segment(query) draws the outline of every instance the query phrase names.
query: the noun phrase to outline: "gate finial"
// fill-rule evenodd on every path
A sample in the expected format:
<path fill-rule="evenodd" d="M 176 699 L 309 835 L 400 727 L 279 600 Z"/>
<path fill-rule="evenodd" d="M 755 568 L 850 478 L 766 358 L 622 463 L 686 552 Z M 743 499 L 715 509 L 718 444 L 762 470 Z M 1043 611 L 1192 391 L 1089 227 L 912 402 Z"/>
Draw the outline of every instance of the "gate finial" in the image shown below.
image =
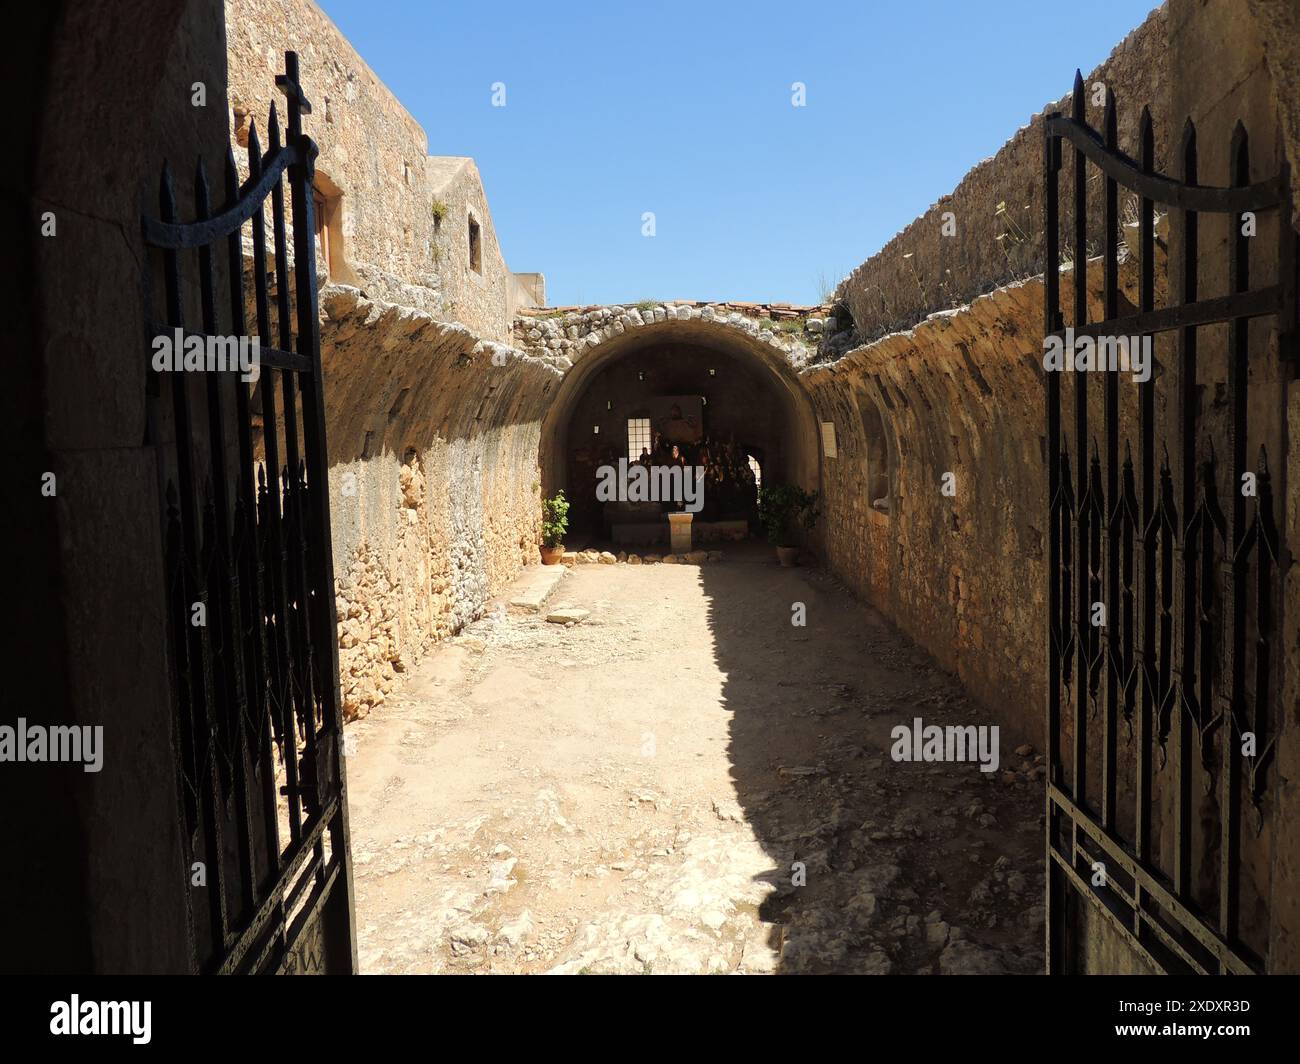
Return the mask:
<path fill-rule="evenodd" d="M 285 74 L 275 76 L 276 85 L 286 98 L 289 106 L 288 129 L 290 136 L 295 136 L 301 133 L 300 115 L 312 113 L 312 107 L 302 88 L 299 78 L 298 54 L 293 51 L 285 51 Z"/>

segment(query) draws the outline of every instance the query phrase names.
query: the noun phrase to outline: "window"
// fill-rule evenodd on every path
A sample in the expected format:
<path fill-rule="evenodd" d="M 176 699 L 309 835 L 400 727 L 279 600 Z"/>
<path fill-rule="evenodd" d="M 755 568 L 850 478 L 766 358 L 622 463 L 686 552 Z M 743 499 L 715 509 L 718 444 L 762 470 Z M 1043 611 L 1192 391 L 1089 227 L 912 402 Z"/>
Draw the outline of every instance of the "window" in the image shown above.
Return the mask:
<path fill-rule="evenodd" d="M 359 279 L 348 268 L 346 260 L 346 242 L 343 232 L 343 191 L 324 171 L 318 169 L 315 173 L 312 188 L 313 227 L 318 249 L 318 258 L 322 263 L 325 276 L 334 281 L 349 284 L 359 284 Z"/>
<path fill-rule="evenodd" d="M 891 507 L 891 478 L 890 471 L 891 459 L 887 433 L 878 407 L 869 399 L 863 399 L 861 403 L 863 428 L 866 445 L 865 467 L 868 503 L 874 510 L 888 512 Z"/>
<path fill-rule="evenodd" d="M 472 271 L 482 274 L 481 233 L 479 223 L 471 216 L 468 222 L 469 265 Z"/>
<path fill-rule="evenodd" d="M 325 263 L 327 274 L 331 271 L 331 261 L 327 212 L 327 202 L 323 193 L 318 189 L 313 189 L 313 207 L 315 232 L 321 255 Z"/>
<path fill-rule="evenodd" d="M 650 418 L 646 417 L 628 419 L 627 425 L 628 451 L 629 459 L 635 461 L 640 457 L 643 451 L 649 451 L 651 444 Z"/>
<path fill-rule="evenodd" d="M 747 456 L 748 465 L 753 474 L 755 487 L 757 489 L 761 489 L 762 483 L 761 464 L 752 454 Z"/>

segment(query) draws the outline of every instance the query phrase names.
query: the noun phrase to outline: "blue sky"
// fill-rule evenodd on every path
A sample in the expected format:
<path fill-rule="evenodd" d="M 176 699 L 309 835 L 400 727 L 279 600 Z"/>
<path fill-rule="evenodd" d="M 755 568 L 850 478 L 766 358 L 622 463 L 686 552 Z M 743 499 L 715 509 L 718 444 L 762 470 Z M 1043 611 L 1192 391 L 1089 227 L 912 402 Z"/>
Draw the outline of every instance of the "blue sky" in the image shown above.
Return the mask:
<path fill-rule="evenodd" d="M 994 152 L 1045 103 L 1068 92 L 1076 66 L 1088 72 L 1155 6 L 1151 0 L 1098 0 L 1064 6 L 1037 0 L 857 0 L 843 3 L 685 2 L 516 3 L 511 0 L 317 0 L 354 46 L 428 133 L 430 154 L 473 156 L 481 170 L 498 236 L 510 269 L 545 273 L 550 305 L 677 299 L 818 301 L 822 281 L 833 284 L 956 185 L 967 170 Z M 806 84 L 806 107 L 792 107 L 792 83 Z M 504 83 L 506 107 L 492 107 L 492 85 Z M 655 214 L 655 236 L 642 236 L 642 215 Z"/>

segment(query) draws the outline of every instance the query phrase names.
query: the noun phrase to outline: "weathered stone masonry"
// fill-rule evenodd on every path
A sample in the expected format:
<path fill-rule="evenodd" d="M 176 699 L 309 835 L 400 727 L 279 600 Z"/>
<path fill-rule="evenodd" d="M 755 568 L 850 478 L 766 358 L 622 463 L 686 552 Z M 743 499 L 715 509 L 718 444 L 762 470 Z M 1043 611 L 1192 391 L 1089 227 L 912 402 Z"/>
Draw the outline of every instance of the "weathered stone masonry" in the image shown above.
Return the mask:
<path fill-rule="evenodd" d="M 557 367 L 508 347 L 479 339 L 463 326 L 443 323 L 410 308 L 368 300 L 355 288 L 333 285 L 322 292 L 322 339 L 331 469 L 331 510 L 340 632 L 340 663 L 346 713 L 361 716 L 383 701 L 430 643 L 456 633 L 535 556 L 541 532 L 537 470 L 541 415 L 560 373 Z"/>
<path fill-rule="evenodd" d="M 841 457 L 822 462 L 826 512 L 821 539 L 829 562 L 846 581 L 875 603 L 967 685 L 1006 724 L 1036 743 L 1041 741 L 1046 487 L 1043 447 L 1042 296 L 1042 113 L 1003 148 L 841 283 L 835 297 L 851 309 L 858 335 L 869 342 L 843 357 L 803 370 L 821 419 L 835 422 Z M 1154 11 L 1084 82 L 1089 122 L 1100 126 L 1102 108 L 1093 104 L 1092 87 L 1102 81 L 1119 97 L 1119 144 L 1136 155 L 1137 123 L 1144 103 L 1152 109 L 1158 165 L 1171 170 L 1172 140 L 1186 115 L 1196 120 L 1203 146 L 1200 177 L 1209 183 L 1227 184 L 1226 149 L 1232 123 L 1240 116 L 1251 131 L 1252 161 L 1260 176 L 1276 171 L 1282 156 L 1272 137 L 1283 83 L 1261 61 L 1255 28 L 1236 5 L 1173 3 Z M 874 509 L 861 483 L 867 451 L 863 417 L 880 416 L 894 500 L 888 511 Z M 1284 447 L 1276 401 L 1254 423 L 1269 451 Z M 1098 227 L 1088 246 L 1090 302 L 1099 313 L 1101 232 Z M 1157 224 L 1157 306 L 1168 302 L 1166 224 Z M 1122 300 L 1136 306 L 1134 247 L 1122 247 Z M 1221 263 L 1224 232 L 1208 220 L 1201 251 L 1208 263 Z M 1068 308 L 1075 249 L 1062 245 L 1062 302 Z M 1089 217 L 1100 225 L 1102 183 L 1094 173 Z M 1216 264 L 1202 272 L 1202 289 L 1221 291 L 1224 280 Z M 946 470 L 957 474 L 957 497 L 940 496 L 939 479 Z M 1072 177 L 1069 161 L 1061 170 L 1061 202 L 1071 203 Z M 1209 85 L 1233 87 L 1224 97 L 1201 99 Z M 943 212 L 955 215 L 956 235 L 943 237 Z M 1164 337 L 1157 340 L 1157 362 L 1172 365 Z M 1121 202 L 1121 222 L 1131 237 L 1133 217 Z M 1069 96 L 1043 109 L 1070 112 Z M 1269 339 L 1256 329 L 1253 343 L 1265 350 Z M 1256 383 L 1265 386 L 1276 369 L 1261 372 Z"/>

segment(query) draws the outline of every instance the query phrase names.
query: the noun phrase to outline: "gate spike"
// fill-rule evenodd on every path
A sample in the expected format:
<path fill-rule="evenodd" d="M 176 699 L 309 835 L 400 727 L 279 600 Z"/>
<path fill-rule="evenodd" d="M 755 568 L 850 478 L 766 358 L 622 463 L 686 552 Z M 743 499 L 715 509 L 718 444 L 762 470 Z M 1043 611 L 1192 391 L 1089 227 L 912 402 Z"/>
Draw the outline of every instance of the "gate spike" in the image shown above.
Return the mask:
<path fill-rule="evenodd" d="M 1180 154 L 1185 165 L 1190 165 L 1191 169 L 1185 173 L 1185 180 L 1189 183 L 1195 183 L 1194 170 L 1196 158 L 1196 128 L 1192 119 L 1189 115 L 1185 121 L 1182 132 L 1180 144 Z"/>
<path fill-rule="evenodd" d="M 1234 126 L 1230 140 L 1230 150 L 1231 164 L 1235 168 L 1239 162 L 1244 162 L 1248 151 L 1249 135 L 1242 121 L 1239 117 Z"/>
<path fill-rule="evenodd" d="M 210 195 L 205 163 L 201 154 L 197 160 L 194 179 L 195 197 L 195 207 L 198 218 L 208 218 L 210 211 Z"/>
<path fill-rule="evenodd" d="M 173 178 L 168 161 L 164 160 L 161 170 L 159 194 L 161 220 L 169 222 L 174 221 L 176 217 L 176 207 Z"/>
<path fill-rule="evenodd" d="M 269 148 L 273 150 L 280 148 L 280 130 L 277 110 L 275 102 L 272 101 L 269 109 L 268 128 Z"/>
<path fill-rule="evenodd" d="M 227 143 L 225 166 L 226 189 L 228 201 L 232 206 L 237 200 L 239 188 L 238 172 L 232 147 Z"/>
<path fill-rule="evenodd" d="M 1074 83 L 1072 93 L 1072 117 L 1081 122 L 1085 120 L 1084 86 L 1081 70 L 1076 68 Z"/>
<path fill-rule="evenodd" d="M 250 176 L 260 176 L 262 168 L 261 149 L 256 127 L 255 120 L 251 120 L 248 141 L 248 155 Z"/>

